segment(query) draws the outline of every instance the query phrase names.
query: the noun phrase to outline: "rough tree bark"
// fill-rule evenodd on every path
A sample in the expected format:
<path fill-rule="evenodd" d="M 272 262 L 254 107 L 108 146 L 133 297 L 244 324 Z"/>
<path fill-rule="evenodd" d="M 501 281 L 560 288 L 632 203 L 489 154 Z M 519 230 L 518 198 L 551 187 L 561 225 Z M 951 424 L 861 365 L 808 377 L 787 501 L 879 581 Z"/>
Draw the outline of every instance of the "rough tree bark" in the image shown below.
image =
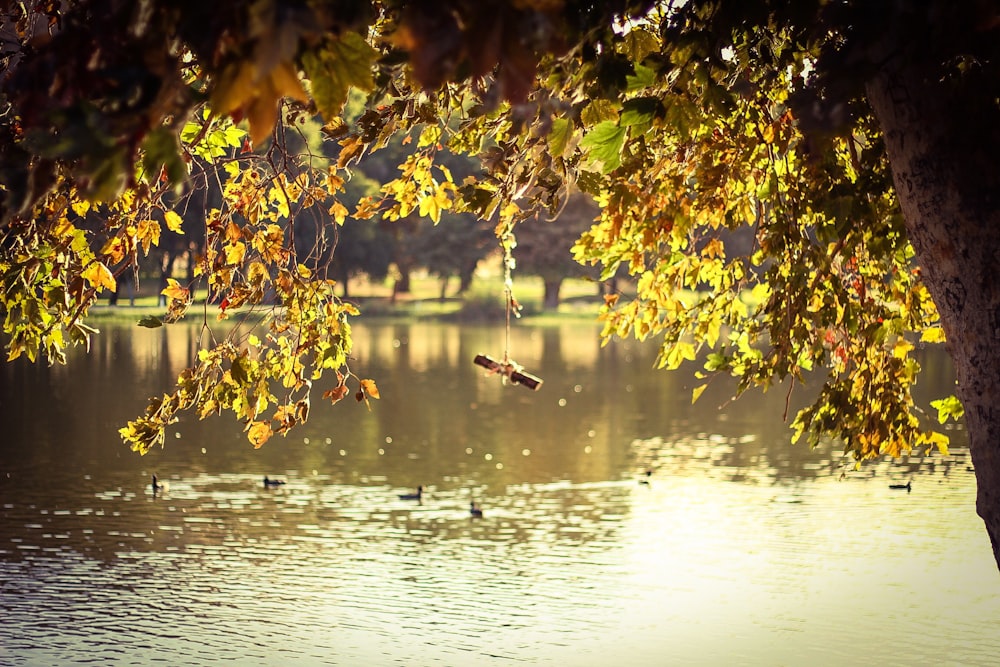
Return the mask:
<path fill-rule="evenodd" d="M 974 82 L 943 81 L 916 62 L 901 57 L 887 63 L 867 86 L 868 99 L 883 130 L 886 148 L 909 239 L 914 246 L 924 281 L 938 306 L 957 377 L 957 397 L 962 401 L 978 487 L 977 510 L 991 539 L 994 555 L 1000 567 L 1000 164 L 1000 113 L 995 102 Z"/>

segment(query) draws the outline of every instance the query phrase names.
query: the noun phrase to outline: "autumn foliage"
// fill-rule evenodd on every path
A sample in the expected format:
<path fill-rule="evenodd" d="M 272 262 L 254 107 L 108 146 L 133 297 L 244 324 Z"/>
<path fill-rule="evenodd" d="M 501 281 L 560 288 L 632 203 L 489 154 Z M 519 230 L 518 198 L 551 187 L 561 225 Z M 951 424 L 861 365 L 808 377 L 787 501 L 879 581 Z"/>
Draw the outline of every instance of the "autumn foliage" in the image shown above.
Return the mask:
<path fill-rule="evenodd" d="M 379 398 L 376 383 L 349 370 L 353 307 L 336 297 L 329 267 L 345 219 L 397 221 L 415 213 L 437 222 L 445 211 L 470 212 L 490 221 L 508 251 L 524 219 L 555 217 L 574 193 L 587 193 L 601 212 L 573 249 L 578 262 L 596 266 L 604 279 L 626 271 L 638 285 L 635 299 L 608 298 L 601 312 L 605 335 L 659 339 L 661 367 L 698 363 L 705 383 L 729 375 L 737 392 L 782 381 L 819 386 L 815 401 L 792 418 L 796 437 L 837 437 L 860 459 L 948 443 L 917 412 L 909 392 L 919 373 L 913 345 L 943 340 L 937 311 L 915 268 L 875 118 L 813 71 L 832 49 L 822 3 L 665 3 L 556 0 L 405 2 L 93 2 L 0 4 L 5 60 L 0 137 L 3 304 L 10 357 L 62 359 L 65 345 L 88 340 L 87 313 L 100 293 L 112 290 L 165 235 L 182 233 L 180 215 L 211 192 L 193 284 L 168 283 L 166 317 L 140 323 L 155 327 L 190 315 L 192 288 L 202 286 L 225 318 L 265 313 L 263 333 L 213 340 L 171 389 L 121 432 L 135 450 L 147 451 L 184 409 L 203 417 L 229 410 L 242 422 L 254 447 L 308 419 L 314 385 L 326 401 Z M 348 207 L 343 191 L 354 164 L 402 134 L 410 151 L 378 193 Z M 292 150 L 301 121 L 319 117 L 332 156 Z M 479 156 L 486 173 L 458 180 L 438 157 L 443 148 Z M 366 109 L 357 119 L 341 116 L 351 90 L 367 94 Z M 316 232 L 306 243 L 295 232 L 307 219 Z M 752 238 L 750 252 L 733 251 L 739 238 Z"/>

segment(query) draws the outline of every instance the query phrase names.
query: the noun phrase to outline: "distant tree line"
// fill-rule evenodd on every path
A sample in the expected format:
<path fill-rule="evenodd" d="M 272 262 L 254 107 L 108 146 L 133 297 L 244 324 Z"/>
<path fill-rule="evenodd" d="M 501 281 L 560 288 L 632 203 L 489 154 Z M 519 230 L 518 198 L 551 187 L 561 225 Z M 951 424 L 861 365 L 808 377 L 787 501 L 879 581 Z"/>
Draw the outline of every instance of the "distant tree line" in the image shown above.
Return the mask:
<path fill-rule="evenodd" d="M 311 264 L 324 267 L 328 278 L 335 280 L 343 298 L 351 298 L 351 282 L 361 278 L 376 283 L 392 278 L 394 295 L 410 293 L 410 275 L 420 270 L 440 279 L 440 299 L 447 299 L 449 285 L 458 283 L 451 296 L 461 296 L 469 291 L 480 263 L 499 250 L 493 223 L 479 219 L 473 214 L 445 210 L 437 223 L 415 212 L 392 222 L 383 218 L 358 219 L 348 215 L 338 224 L 332 215 L 299 217 L 295 229 L 297 242 L 304 245 L 324 236 L 329 245 L 328 256 L 317 255 Z M 592 225 L 600 211 L 587 194 L 578 193 L 549 218 L 530 218 L 518 227 L 514 253 L 517 277 L 536 276 L 544 283 L 543 309 L 558 308 L 562 281 L 571 278 L 598 278 L 597 269 L 574 261 L 571 248 L 582 233 Z M 184 278 L 187 283 L 196 282 L 193 270 L 205 238 L 206 213 L 220 204 L 222 198 L 217 184 L 208 181 L 194 197 L 184 197 L 182 235 L 164 236 L 155 252 L 140 258 L 137 274 L 119 282 L 111 298 L 112 305 L 139 292 L 138 280 L 155 281 L 158 294 L 170 277 Z M 353 212 L 364 197 L 378 197 L 382 184 L 393 179 L 409 150 L 398 137 L 385 148 L 362 159 L 344 185 L 343 206 Z M 325 135 L 317 119 L 301 118 L 289 125 L 300 130 L 275 139 L 284 142 L 281 150 L 313 155 L 312 166 L 335 162 L 341 147 Z M 436 161 L 448 167 L 457 182 L 482 170 L 478 159 L 441 150 Z M 609 290 L 610 281 L 599 286 L 598 292 Z"/>

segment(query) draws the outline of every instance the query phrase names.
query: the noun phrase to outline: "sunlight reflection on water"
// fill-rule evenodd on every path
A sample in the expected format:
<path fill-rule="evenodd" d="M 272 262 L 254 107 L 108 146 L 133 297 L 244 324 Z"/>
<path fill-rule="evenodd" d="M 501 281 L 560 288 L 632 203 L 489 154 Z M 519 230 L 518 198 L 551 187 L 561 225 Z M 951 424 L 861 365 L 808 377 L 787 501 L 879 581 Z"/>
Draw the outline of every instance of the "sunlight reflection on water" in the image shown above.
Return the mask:
<path fill-rule="evenodd" d="M 712 465 L 693 476 L 692 461 L 712 461 L 719 451 L 708 441 L 692 444 L 684 476 L 658 471 L 647 486 L 632 479 L 605 482 L 517 484 L 503 490 L 430 487 L 421 502 L 398 500 L 396 487 L 332 485 L 321 476 L 292 477 L 279 489 L 262 489 L 257 478 L 235 475 L 176 476 L 163 496 L 96 488 L 55 509 L 31 495 L 3 505 L 5 517 L 22 528 L 2 549 L 4 650 L 11 665 L 126 660 L 131 664 L 279 661 L 284 664 L 482 664 L 493 660 L 548 664 L 837 664 L 865 657 L 880 664 L 908 664 L 912 655 L 962 657 L 963 664 L 987 664 L 1000 645 L 991 628 L 1000 615 L 997 581 L 980 528 L 963 510 L 973 491 L 969 474 L 921 476 L 916 492 L 892 495 L 882 480 L 831 474 L 790 487 L 726 482 L 727 470 Z M 467 500 L 474 495 L 488 508 L 483 519 L 469 517 Z M 904 634 L 906 650 L 897 656 L 898 642 L 885 643 L 885 633 Z M 940 632 L 949 636 L 947 652 L 938 647 Z M 921 632 L 900 630 L 915 623 Z"/>
<path fill-rule="evenodd" d="M 59 413 L 61 431 L 46 432 L 54 389 L 48 371 L 33 369 L 0 386 L 6 408 L 0 461 L 0 665 L 126 664 L 473 665 L 516 663 L 583 667 L 611 665 L 696 665 L 993 664 L 1000 649 L 1000 583 L 987 536 L 974 512 L 975 482 L 961 444 L 947 457 L 880 462 L 855 473 L 838 455 L 789 446 L 787 426 L 779 422 L 784 396 L 717 410 L 729 398 L 711 386 L 696 410 L 681 379 L 651 372 L 651 352 L 599 350 L 590 331 L 518 331 L 520 348 L 544 348 L 546 392 L 533 397 L 483 378 L 468 361 L 484 333 L 438 327 L 358 334 L 360 358 L 371 361 L 384 395 L 371 414 L 340 422 L 316 410 L 305 436 L 251 452 L 242 437 L 212 423 L 182 423 L 168 447 L 139 460 L 114 441 L 115 418 L 89 406 Z M 108 351 L 95 377 L 61 390 L 85 401 L 121 384 L 128 394 L 109 403 L 127 413 L 135 370 Z M 261 469 L 280 473 L 286 484 L 265 489 Z M 169 491 L 152 494 L 150 473 L 159 472 Z M 419 484 L 427 490 L 420 502 L 398 499 Z M 888 489 L 889 483 L 913 479 L 913 493 Z M 170 351 L 173 340 L 150 338 L 151 349 Z M 485 508 L 481 519 L 468 513 L 473 499 Z"/>

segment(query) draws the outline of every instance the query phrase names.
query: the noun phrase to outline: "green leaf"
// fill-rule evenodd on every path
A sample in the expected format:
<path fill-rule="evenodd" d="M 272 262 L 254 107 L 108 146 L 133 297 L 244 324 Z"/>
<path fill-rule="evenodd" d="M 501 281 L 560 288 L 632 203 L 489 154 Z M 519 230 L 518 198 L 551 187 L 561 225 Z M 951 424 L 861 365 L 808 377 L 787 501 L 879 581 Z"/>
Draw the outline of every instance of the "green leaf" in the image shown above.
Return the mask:
<path fill-rule="evenodd" d="M 312 95 L 322 115 L 328 119 L 339 115 L 347 99 L 351 86 L 368 92 L 374 86 L 372 68 L 377 53 L 358 33 L 349 31 L 342 34 L 340 38 L 329 43 L 326 48 L 314 51 L 307 51 L 302 58 L 302 64 L 306 74 L 312 85 Z"/>
<path fill-rule="evenodd" d="M 548 139 L 549 148 L 550 152 L 553 157 L 560 157 L 564 152 L 568 144 L 572 128 L 570 121 L 564 118 L 555 118 L 552 123 L 552 127 Z"/>
<path fill-rule="evenodd" d="M 153 316 L 147 316 L 142 318 L 137 322 L 138 326 L 149 328 L 157 328 L 163 326 L 163 322 L 160 318 Z"/>
<path fill-rule="evenodd" d="M 166 127 L 160 127 L 150 132 L 142 144 L 144 153 L 142 160 L 146 180 L 150 183 L 154 183 L 159 176 L 162 169 L 171 184 L 181 184 L 187 175 L 187 170 L 180 156 L 180 148 L 175 133 Z"/>
<path fill-rule="evenodd" d="M 656 74 L 654 69 L 642 65 L 636 64 L 634 68 L 635 74 L 626 76 L 627 88 L 627 92 L 632 92 L 650 87 L 654 85 L 656 81 Z"/>
<path fill-rule="evenodd" d="M 704 368 L 709 371 L 718 371 L 727 368 L 729 364 L 729 359 L 723 352 L 714 352 L 707 355 L 707 356 Z"/>
<path fill-rule="evenodd" d="M 221 133 L 223 138 L 228 146 L 239 148 L 242 144 L 243 140 L 247 134 L 244 130 L 232 125 L 228 125 Z M 213 134 L 219 133 L 220 131 L 216 130 Z"/>
<path fill-rule="evenodd" d="M 661 108 L 659 100 L 653 97 L 641 97 L 627 100 L 623 106 L 620 123 L 621 127 L 632 127 L 632 137 L 640 136 L 649 130 L 656 114 Z"/>
<path fill-rule="evenodd" d="M 590 159 L 601 164 L 601 170 L 605 175 L 621 165 L 621 153 L 626 136 L 627 129 L 620 127 L 613 121 L 604 121 L 593 128 L 582 140 L 581 147 L 589 150 Z"/>

